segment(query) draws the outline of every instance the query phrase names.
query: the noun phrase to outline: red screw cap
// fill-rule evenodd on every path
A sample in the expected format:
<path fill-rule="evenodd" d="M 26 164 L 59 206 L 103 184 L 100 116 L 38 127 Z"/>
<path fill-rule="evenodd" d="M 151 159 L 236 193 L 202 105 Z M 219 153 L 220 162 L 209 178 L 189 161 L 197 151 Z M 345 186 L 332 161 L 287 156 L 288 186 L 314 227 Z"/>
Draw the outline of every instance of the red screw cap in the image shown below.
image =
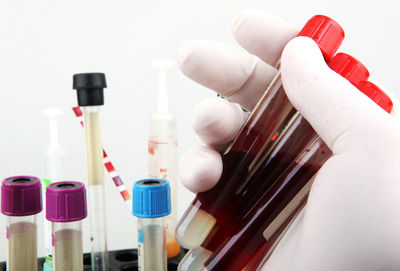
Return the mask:
<path fill-rule="evenodd" d="M 369 74 L 368 69 L 359 61 L 353 57 L 347 54 L 343 53 L 338 53 L 331 59 L 328 65 L 331 69 L 339 74 L 345 78 L 354 85 L 358 84 L 360 81 L 364 81 L 368 80 Z"/>
<path fill-rule="evenodd" d="M 309 20 L 298 34 L 297 36 L 304 36 L 312 38 L 318 45 L 322 52 L 326 61 L 329 61 L 332 56 L 333 56 L 340 46 L 343 40 L 345 35 L 343 30 L 339 24 L 335 21 L 327 16 L 319 15 L 315 15 Z"/>
<path fill-rule="evenodd" d="M 383 109 L 389 113 L 390 113 L 393 107 L 393 103 L 391 100 L 379 87 L 372 83 L 368 81 L 360 81 L 356 86 L 358 89 L 366 95 L 378 105 Z"/>

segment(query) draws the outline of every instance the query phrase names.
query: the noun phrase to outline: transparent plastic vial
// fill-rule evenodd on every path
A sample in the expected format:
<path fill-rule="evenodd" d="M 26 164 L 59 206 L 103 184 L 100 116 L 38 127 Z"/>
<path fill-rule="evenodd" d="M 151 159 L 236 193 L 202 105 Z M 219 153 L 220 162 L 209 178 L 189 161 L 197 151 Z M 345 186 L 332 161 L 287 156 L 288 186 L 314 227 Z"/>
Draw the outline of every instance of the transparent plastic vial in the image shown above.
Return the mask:
<path fill-rule="evenodd" d="M 135 182 L 133 190 L 133 215 L 137 217 L 138 233 L 138 270 L 143 271 L 151 270 L 152 271 L 167 271 L 166 229 L 165 218 L 167 216 L 171 213 L 171 204 L 169 183 L 167 180 L 159 179 L 146 179 Z"/>
<path fill-rule="evenodd" d="M 53 269 L 57 271 L 66 271 L 83 270 L 83 254 L 82 231 L 82 220 L 87 216 L 86 197 L 86 192 L 84 183 L 67 181 L 68 182 L 57 182 L 49 185 L 46 192 L 46 217 L 52 224 L 53 254 Z"/>
<path fill-rule="evenodd" d="M 107 87 L 104 73 L 85 73 L 83 74 L 75 74 L 73 77 L 73 88 L 77 90 L 78 104 L 82 108 L 84 119 L 85 142 L 88 182 L 87 193 L 88 191 L 88 213 L 90 221 L 91 235 L 91 240 L 92 270 L 99 271 L 108 271 L 109 266 L 108 255 L 106 225 L 105 202 L 104 180 L 103 157 L 100 118 L 100 108 L 104 103 L 104 88 Z"/>
<path fill-rule="evenodd" d="M 6 215 L 6 234 L 8 241 L 8 249 L 7 270 L 12 271 L 20 271 L 24 270 L 37 271 L 37 233 L 36 216 L 40 213 L 42 209 L 41 186 L 40 179 L 30 176 L 16 176 L 7 178 L 2 182 L 1 191 L 1 210 L 2 214 Z"/>

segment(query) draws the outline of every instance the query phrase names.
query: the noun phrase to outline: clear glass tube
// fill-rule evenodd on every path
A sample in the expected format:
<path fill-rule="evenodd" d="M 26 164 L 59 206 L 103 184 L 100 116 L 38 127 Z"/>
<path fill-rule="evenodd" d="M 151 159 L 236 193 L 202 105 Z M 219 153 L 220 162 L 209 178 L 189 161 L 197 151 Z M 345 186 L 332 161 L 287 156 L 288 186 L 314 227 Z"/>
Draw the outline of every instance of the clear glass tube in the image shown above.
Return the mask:
<path fill-rule="evenodd" d="M 156 218 L 138 218 L 138 252 L 139 270 L 144 271 L 167 271 L 167 262 L 166 239 L 166 233 L 164 217 Z"/>
<path fill-rule="evenodd" d="M 32 215 L 28 216 L 7 216 L 6 222 L 7 224 L 8 252 L 7 270 L 11 271 L 15 271 L 28 270 L 36 271 L 38 263 L 37 260 L 37 234 L 36 215 Z"/>
<path fill-rule="evenodd" d="M 237 188 L 243 185 L 248 174 L 256 164 L 259 158 L 272 147 L 274 139 L 281 133 L 297 111 L 293 107 L 286 95 L 283 88 L 280 73 L 278 73 L 253 111 L 245 124 L 232 144 L 223 155 L 223 173 L 218 183 L 211 190 L 197 194 L 191 205 L 179 222 L 176 231 L 176 237 L 181 245 L 187 248 L 194 248 L 200 246 L 216 223 L 222 225 L 229 215 L 226 211 L 228 206 L 232 204 L 240 201 L 240 194 L 236 192 Z M 224 223 L 229 226 L 230 223 Z"/>
<path fill-rule="evenodd" d="M 88 194 L 88 215 L 90 220 L 91 236 L 92 268 L 92 270 L 108 270 L 108 261 L 107 238 L 106 229 L 105 206 L 104 183 L 103 155 L 102 148 L 101 131 L 99 115 L 100 113 L 100 106 L 84 106 L 83 108 L 86 149 L 88 182 L 87 190 Z"/>
<path fill-rule="evenodd" d="M 52 222 L 52 231 L 54 248 L 53 267 L 55 271 L 68 271 L 83 270 L 83 256 L 82 233 L 82 221 L 76 221 L 74 222 Z"/>
<path fill-rule="evenodd" d="M 267 192 L 260 200 L 251 212 L 239 222 L 241 229 L 225 241 L 225 243 L 205 262 L 204 267 L 210 271 L 219 271 L 226 270 L 233 271 L 242 269 L 267 242 L 268 248 L 264 247 L 264 252 L 271 253 L 279 240 L 281 235 L 305 205 L 314 175 L 330 157 L 333 154 L 323 141 L 318 137 L 285 171 L 276 181 Z"/>
<path fill-rule="evenodd" d="M 151 113 L 149 117 L 150 121 L 149 126 L 148 159 L 149 177 L 152 178 L 159 178 L 168 180 L 171 188 L 171 205 L 172 213 L 166 218 L 167 236 L 167 250 L 168 258 L 176 256 L 180 253 L 180 247 L 175 238 L 175 229 L 177 222 L 177 187 L 178 175 L 177 177 L 178 161 L 177 121 L 175 113 L 169 112 L 160 112 L 156 111 Z"/>

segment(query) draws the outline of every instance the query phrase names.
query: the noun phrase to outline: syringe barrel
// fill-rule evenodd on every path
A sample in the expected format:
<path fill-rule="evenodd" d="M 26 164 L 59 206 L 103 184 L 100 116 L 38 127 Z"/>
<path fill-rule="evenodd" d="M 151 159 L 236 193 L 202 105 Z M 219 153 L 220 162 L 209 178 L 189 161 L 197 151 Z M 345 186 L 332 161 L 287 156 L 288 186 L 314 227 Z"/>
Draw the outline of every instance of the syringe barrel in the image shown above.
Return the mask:
<path fill-rule="evenodd" d="M 54 248 L 53 257 L 53 269 L 56 271 L 66 271 L 83 270 L 83 260 L 82 225 L 82 221 L 77 221 L 73 222 L 52 222 L 53 250 Z"/>
<path fill-rule="evenodd" d="M 7 222 L 6 234 L 8 241 L 8 256 L 7 269 L 12 271 L 29 270 L 37 271 L 37 234 L 36 215 L 40 213 L 42 209 L 41 184 L 40 179 L 32 176 L 17 176 L 4 179 L 1 186 L 1 213 L 6 216 L 6 224 Z"/>
<path fill-rule="evenodd" d="M 159 218 L 138 218 L 137 222 L 138 232 L 138 252 L 139 270 L 166 271 L 167 269 L 167 261 L 166 238 L 166 233 L 165 220 L 164 216 Z"/>

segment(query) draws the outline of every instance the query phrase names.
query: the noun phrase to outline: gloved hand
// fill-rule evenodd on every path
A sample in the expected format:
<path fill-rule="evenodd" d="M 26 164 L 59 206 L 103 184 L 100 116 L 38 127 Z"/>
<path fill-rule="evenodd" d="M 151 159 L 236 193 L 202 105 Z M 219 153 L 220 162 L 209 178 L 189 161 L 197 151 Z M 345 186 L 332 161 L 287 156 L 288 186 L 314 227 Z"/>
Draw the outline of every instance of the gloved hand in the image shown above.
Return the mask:
<path fill-rule="evenodd" d="M 315 178 L 306 207 L 293 224 L 262 270 L 305 270 L 309 271 L 370 270 L 400 270 L 400 126 L 398 120 L 398 100 L 385 90 L 394 103 L 392 113 L 388 114 L 346 80 L 328 68 L 317 45 L 310 38 L 300 37 L 292 39 L 297 33 L 298 29 L 271 15 L 258 11 L 247 11 L 237 16 L 233 24 L 233 34 L 237 41 L 249 53 L 213 42 L 199 41 L 189 43 L 180 50 L 179 61 L 181 69 L 188 77 L 226 97 L 230 102 L 218 98 L 202 102 L 195 108 L 193 128 L 206 145 L 193 148 L 184 154 L 180 163 L 180 176 L 184 185 L 193 192 L 207 191 L 217 183 L 222 171 L 221 152 L 234 139 L 247 115 L 240 107 L 251 110 L 276 74 L 276 65 L 281 55 L 281 69 L 283 84 L 289 99 L 297 109 L 311 124 L 315 130 L 330 147 L 334 154 L 319 171 Z"/>

